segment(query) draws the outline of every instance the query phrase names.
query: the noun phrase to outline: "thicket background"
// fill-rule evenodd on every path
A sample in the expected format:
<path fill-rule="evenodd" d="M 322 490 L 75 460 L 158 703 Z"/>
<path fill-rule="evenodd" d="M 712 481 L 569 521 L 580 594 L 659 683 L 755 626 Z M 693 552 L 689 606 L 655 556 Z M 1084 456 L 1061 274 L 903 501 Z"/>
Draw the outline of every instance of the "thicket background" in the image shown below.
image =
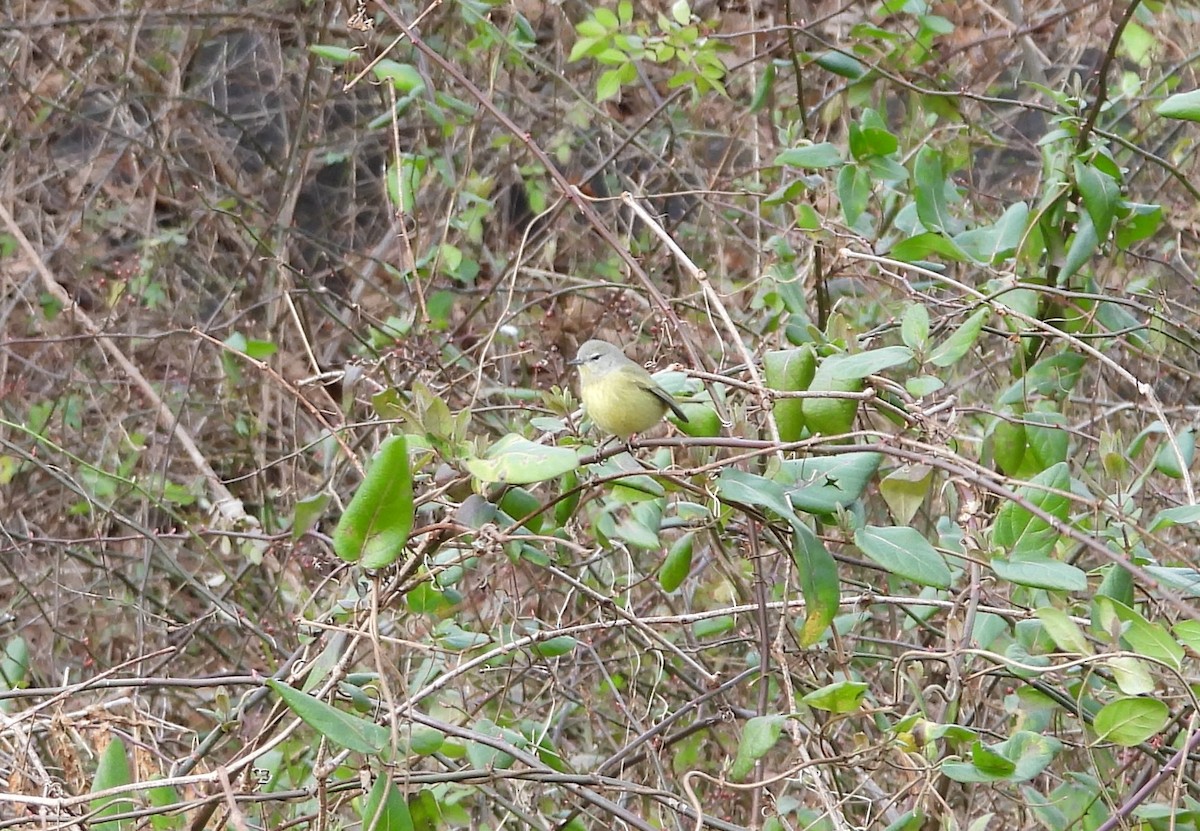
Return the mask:
<path fill-rule="evenodd" d="M 19 828 L 302 828 L 1194 828 L 1200 825 L 1199 628 L 1194 440 L 1200 175 L 1197 86 L 1200 14 L 1192 3 L 1078 2 L 558 2 L 122 4 L 3 2 L 0 41 L 0 829 Z M 577 417 L 567 358 L 593 334 L 620 343 L 687 403 L 689 436 L 664 426 L 626 447 L 601 444 Z"/>

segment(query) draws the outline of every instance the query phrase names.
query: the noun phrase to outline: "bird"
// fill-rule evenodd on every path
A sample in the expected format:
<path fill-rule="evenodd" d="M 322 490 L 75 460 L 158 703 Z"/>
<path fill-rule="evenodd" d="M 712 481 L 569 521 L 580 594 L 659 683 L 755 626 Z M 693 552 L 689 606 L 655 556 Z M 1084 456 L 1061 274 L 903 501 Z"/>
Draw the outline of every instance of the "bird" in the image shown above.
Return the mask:
<path fill-rule="evenodd" d="M 602 431 L 627 441 L 635 434 L 648 429 L 660 422 L 669 408 L 682 422 L 688 422 L 687 416 L 669 393 L 657 384 L 645 368 L 627 357 L 619 347 L 601 339 L 591 339 L 584 343 L 569 364 L 578 368 L 580 379 L 580 395 L 586 411 L 595 425 Z"/>

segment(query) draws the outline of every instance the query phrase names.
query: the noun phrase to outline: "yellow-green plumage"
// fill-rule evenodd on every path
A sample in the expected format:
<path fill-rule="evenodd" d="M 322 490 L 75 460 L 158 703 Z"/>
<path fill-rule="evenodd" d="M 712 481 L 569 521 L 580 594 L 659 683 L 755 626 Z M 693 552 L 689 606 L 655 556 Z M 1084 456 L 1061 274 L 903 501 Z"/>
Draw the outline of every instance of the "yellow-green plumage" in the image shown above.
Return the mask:
<path fill-rule="evenodd" d="M 630 359 L 615 345 L 599 340 L 590 340 L 581 346 L 575 359 L 568 363 L 578 367 L 580 375 L 580 395 L 590 419 L 603 431 L 627 440 L 632 435 L 651 428 L 663 418 L 668 408 L 685 423 L 688 419 L 670 395 L 658 385 L 644 368 Z"/>

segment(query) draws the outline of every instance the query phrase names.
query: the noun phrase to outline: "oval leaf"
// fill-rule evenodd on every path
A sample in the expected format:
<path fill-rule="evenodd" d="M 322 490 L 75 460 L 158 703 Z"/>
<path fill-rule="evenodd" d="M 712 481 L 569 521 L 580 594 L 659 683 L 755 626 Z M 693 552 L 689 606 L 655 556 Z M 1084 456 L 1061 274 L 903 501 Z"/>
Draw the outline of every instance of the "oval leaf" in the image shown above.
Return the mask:
<path fill-rule="evenodd" d="M 1189 92 L 1172 95 L 1155 108 L 1156 113 L 1165 117 L 1200 122 L 1200 90 L 1194 90 Z"/>
<path fill-rule="evenodd" d="M 1155 698 L 1136 697 L 1117 700 L 1103 707 L 1096 715 L 1092 726 L 1099 738 L 1126 747 L 1135 746 L 1158 734 L 1166 725 L 1170 717 L 1170 710 L 1167 704 Z"/>
<path fill-rule="evenodd" d="M 403 795 L 392 782 L 387 775 L 378 777 L 362 807 L 362 831 L 413 831 L 414 825 L 407 803 Z"/>
<path fill-rule="evenodd" d="M 288 707 L 303 721 L 327 739 L 345 748 L 365 754 L 377 754 L 388 744 L 390 737 L 389 731 L 381 725 L 346 713 L 335 707 L 274 679 L 267 679 L 266 684 L 280 696 Z"/>
<path fill-rule="evenodd" d="M 350 563 L 359 562 L 367 569 L 385 568 L 399 557 L 407 541 L 414 517 L 413 488 L 407 445 L 403 436 L 393 436 L 383 442 L 365 478 L 348 505 L 333 534 L 333 545 L 338 556 Z"/>
<path fill-rule="evenodd" d="M 776 157 L 774 164 L 778 166 L 789 166 L 814 169 L 833 167 L 843 163 L 843 158 L 841 152 L 836 145 L 828 142 L 785 150 Z"/>
<path fill-rule="evenodd" d="M 673 543 L 668 554 L 658 572 L 659 584 L 665 592 L 673 592 L 680 586 L 690 571 L 692 561 L 694 540 L 694 532 L 688 532 Z"/>
<path fill-rule="evenodd" d="M 929 361 L 937 367 L 947 367 L 956 363 L 967 353 L 977 340 L 981 332 L 983 326 L 991 312 L 990 307 L 982 307 L 974 312 L 955 332 L 939 344 L 932 352 Z"/>
<path fill-rule="evenodd" d="M 866 526 L 855 532 L 854 542 L 864 554 L 889 572 L 921 584 L 939 588 L 949 588 L 951 581 L 951 572 L 941 554 L 915 529 L 907 527 L 888 527 Z"/>
<path fill-rule="evenodd" d="M 837 563 L 817 535 L 801 522 L 795 522 L 794 526 L 793 549 L 792 554 L 797 567 L 805 604 L 805 620 L 799 634 L 799 642 L 805 647 L 815 644 L 822 636 L 834 618 L 840 606 L 840 596 Z"/>
<path fill-rule="evenodd" d="M 744 779 L 751 771 L 758 760 L 775 746 L 781 736 L 784 719 L 783 715 L 770 715 L 751 718 L 744 727 L 738 747 L 738 752 L 730 773 L 734 780 Z"/>
<path fill-rule="evenodd" d="M 839 681 L 827 685 L 804 695 L 801 701 L 814 708 L 837 714 L 845 714 L 859 710 L 868 690 L 868 686 L 865 682 Z"/>
<path fill-rule="evenodd" d="M 125 746 L 119 738 L 113 738 L 100 756 L 95 777 L 93 781 L 92 791 L 97 792 L 133 783 Z M 125 825 L 121 821 L 99 822 L 102 817 L 128 812 L 134 808 L 134 804 L 126 798 L 116 797 L 109 797 L 95 800 L 91 804 L 91 809 L 94 813 L 92 828 L 101 831 L 117 831 Z"/>
<path fill-rule="evenodd" d="M 465 465 L 470 473 L 483 483 L 499 482 L 513 484 L 528 484 L 556 478 L 577 469 L 580 463 L 578 454 L 574 449 L 534 443 L 517 434 L 508 434 L 491 446 L 482 458 L 470 458 Z"/>

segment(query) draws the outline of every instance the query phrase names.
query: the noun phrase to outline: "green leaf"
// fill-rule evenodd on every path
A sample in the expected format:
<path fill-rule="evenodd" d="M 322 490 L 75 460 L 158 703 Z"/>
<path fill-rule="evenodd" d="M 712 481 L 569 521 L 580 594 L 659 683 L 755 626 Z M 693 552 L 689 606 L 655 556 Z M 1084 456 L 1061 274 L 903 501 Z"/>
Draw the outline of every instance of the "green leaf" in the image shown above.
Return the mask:
<path fill-rule="evenodd" d="M 385 179 L 386 187 L 390 200 L 397 210 L 410 213 L 415 207 L 416 195 L 428 166 L 428 158 L 410 153 L 402 153 L 394 164 L 389 165 Z"/>
<path fill-rule="evenodd" d="M 972 746 L 971 763 L 949 761 L 942 764 L 942 772 L 951 779 L 964 783 L 979 783 L 1003 780 L 1014 782 L 1028 781 L 1041 773 L 1063 747 L 1058 740 L 1028 731 L 1019 731 L 1006 741 L 988 748 L 978 741 Z"/>
<path fill-rule="evenodd" d="M 622 84 L 620 69 L 611 69 L 603 72 L 598 79 L 596 87 L 596 101 L 599 103 L 615 97 L 620 93 Z"/>
<path fill-rule="evenodd" d="M 1092 647 L 1081 629 L 1063 610 L 1052 607 L 1043 607 L 1034 612 L 1060 651 L 1085 655 L 1093 654 Z"/>
<path fill-rule="evenodd" d="M 1110 669 L 1119 688 L 1124 695 L 1137 696 L 1152 693 L 1156 686 L 1155 682 L 1144 662 L 1132 656 L 1118 656 L 1107 659 L 1105 663 Z"/>
<path fill-rule="evenodd" d="M 424 82 L 417 68 L 410 64 L 404 64 L 388 59 L 382 59 L 371 68 L 377 79 L 385 83 L 391 83 L 398 93 L 408 93 L 424 89 Z"/>
<path fill-rule="evenodd" d="M 462 828 L 470 826 L 470 818 L 462 804 L 451 797 L 439 801 L 432 788 L 423 788 L 408 797 L 408 804 L 414 826 L 414 831 L 439 831 L 446 828 Z M 576 831 L 569 827 L 566 831 Z"/>
<path fill-rule="evenodd" d="M 413 831 L 414 827 L 412 819 L 406 800 L 387 775 L 378 776 L 362 807 L 361 815 L 363 831 Z"/>
<path fill-rule="evenodd" d="M 809 169 L 818 169 L 839 166 L 845 163 L 840 150 L 835 144 L 826 142 L 784 150 L 774 160 L 774 166 L 788 166 Z"/>
<path fill-rule="evenodd" d="M 569 636 L 556 636 L 543 641 L 538 641 L 531 644 L 530 648 L 533 653 L 544 659 L 556 658 L 568 654 L 574 650 L 578 643 L 576 638 Z"/>
<path fill-rule="evenodd" d="M 540 510 L 543 506 L 542 501 L 527 489 L 519 486 L 512 486 L 505 489 L 504 493 L 499 502 L 500 509 L 515 522 L 523 522 L 521 527 L 525 527 L 535 534 L 541 533 L 545 519 L 545 513 Z"/>
<path fill-rule="evenodd" d="M 941 766 L 942 773 L 952 780 L 964 783 L 979 783 L 996 781 L 1008 778 L 1015 770 L 1015 763 L 985 746 L 982 742 L 977 740 L 972 745 L 970 762 L 947 761 Z"/>
<path fill-rule="evenodd" d="M 767 508 L 792 525 L 799 521 L 785 493 L 783 486 L 772 480 L 726 466 L 717 480 L 717 494 L 721 499 L 761 508 Z"/>
<path fill-rule="evenodd" d="M 534 443 L 517 434 L 508 434 L 492 445 L 481 458 L 475 456 L 466 462 L 467 470 L 479 480 L 486 483 L 499 482 L 514 484 L 528 484 L 552 479 L 577 469 L 580 464 L 578 452 L 572 448 Z"/>
<path fill-rule="evenodd" d="M 1174 625 L 1173 632 L 1180 642 L 1195 652 L 1200 652 L 1200 621 L 1194 620 L 1184 620 Z"/>
<path fill-rule="evenodd" d="M 499 770 L 506 770 L 512 766 L 515 760 L 511 754 L 487 744 L 473 741 L 467 745 L 467 757 L 474 767 L 483 769 L 492 768 Z M 484 736 L 502 740 L 513 746 L 522 747 L 528 744 L 526 738 L 518 732 L 501 727 L 489 719 L 480 719 L 474 726 L 474 730 Z"/>
<path fill-rule="evenodd" d="M 751 114 L 759 112 L 771 99 L 777 73 L 775 61 L 768 61 L 758 82 L 749 110 Z"/>
<path fill-rule="evenodd" d="M 660 536 L 662 513 L 662 504 L 655 500 L 640 500 L 633 505 L 629 514 L 618 523 L 614 535 L 633 546 L 650 551 L 659 551 L 662 547 Z"/>
<path fill-rule="evenodd" d="M 658 572 L 658 580 L 663 590 L 667 592 L 673 592 L 679 587 L 690 572 L 692 561 L 695 532 L 688 532 L 676 540 L 672 545 Z"/>
<path fill-rule="evenodd" d="M 798 348 L 769 352 L 764 355 L 765 382 L 769 388 L 782 391 L 806 391 L 813 380 L 816 369 L 816 354 L 812 344 L 806 344 Z M 785 398 L 774 401 L 773 411 L 782 441 L 796 441 L 802 437 L 805 427 L 803 412 L 803 400 L 799 398 Z"/>
<path fill-rule="evenodd" d="M 1096 318 L 1105 330 L 1112 331 L 1123 331 L 1133 345 L 1144 348 L 1151 345 L 1144 333 L 1144 326 L 1140 318 L 1120 304 L 1116 303 L 1105 303 L 1096 303 Z"/>
<path fill-rule="evenodd" d="M 888 130 L 882 120 L 872 111 L 868 110 L 864 113 L 861 124 L 850 124 L 849 143 L 853 156 L 860 161 L 873 157 L 883 157 L 890 156 L 898 151 L 899 143 L 897 137 Z"/>
<path fill-rule="evenodd" d="M 414 519 L 413 486 L 407 444 L 403 435 L 391 436 L 383 442 L 364 478 L 345 510 L 333 534 L 334 551 L 344 560 L 352 563 L 359 562 L 364 568 L 373 569 L 386 567 L 395 561 L 403 551 Z"/>
<path fill-rule="evenodd" d="M 977 741 L 972 746 L 971 757 L 976 769 L 986 776 L 998 778 L 1007 778 L 1016 772 L 1016 763 L 997 750 L 984 745 L 981 741 Z"/>
<path fill-rule="evenodd" d="M 436 615 L 445 609 L 449 609 L 452 605 L 445 595 L 428 582 L 421 582 L 405 595 L 405 603 L 409 610 L 416 614 L 431 614 Z"/>
<path fill-rule="evenodd" d="M 1146 657 L 1160 660 L 1177 670 L 1181 668 L 1185 652 L 1179 644 L 1161 624 L 1145 620 L 1139 616 L 1126 621 L 1128 625 L 1123 634 L 1123 638 L 1129 645 L 1132 650 Z"/>
<path fill-rule="evenodd" d="M 901 325 L 901 338 L 905 345 L 915 353 L 923 352 L 928 345 L 930 328 L 930 320 L 928 311 L 923 303 L 911 303 L 905 310 Z"/>
<path fill-rule="evenodd" d="M 739 743 L 737 755 L 730 771 L 731 778 L 735 781 L 743 780 L 753 769 L 756 762 L 776 745 L 781 735 L 785 717 L 781 715 L 754 716 L 745 723 Z"/>
<path fill-rule="evenodd" d="M 152 807 L 161 809 L 182 804 L 182 800 L 177 790 L 168 784 L 150 787 L 147 792 L 148 800 Z M 156 831 L 180 831 L 188 825 L 183 814 L 178 812 L 172 813 L 166 812 L 150 816 L 151 827 Z"/>
<path fill-rule="evenodd" d="M 1078 222 L 1061 269 L 1058 275 L 1058 282 L 1059 286 L 1068 285 L 1068 280 L 1079 271 L 1099 248 L 1100 242 L 1096 229 L 1089 214 L 1085 212 L 1080 217 Z"/>
<path fill-rule="evenodd" d="M 811 707 L 836 714 L 846 714 L 860 710 L 869 687 L 865 682 L 843 680 L 831 683 L 805 694 L 800 701 Z"/>
<path fill-rule="evenodd" d="M 1144 566 L 1145 570 L 1150 576 L 1164 587 L 1176 590 L 1189 597 L 1200 597 L 1200 572 L 1193 568 L 1181 567 Z"/>
<path fill-rule="evenodd" d="M 1134 602 L 1134 593 L 1133 578 L 1129 571 L 1116 562 L 1102 568 L 1103 577 L 1100 585 L 1096 592 L 1096 596 L 1109 598 L 1130 607 Z"/>
<path fill-rule="evenodd" d="M 1024 416 L 1027 447 L 1026 462 L 1031 463 L 1019 475 L 1034 475 L 1056 464 L 1066 461 L 1069 448 L 1069 434 L 1065 417 L 1058 412 L 1031 411 Z"/>
<path fill-rule="evenodd" d="M 1002 416 L 997 419 L 991 434 L 992 456 L 999 470 L 1009 476 L 1016 476 L 1024 471 L 1026 467 L 1024 461 L 1028 448 L 1025 426 L 1023 421 L 1011 420 Z M 1028 471 L 1025 475 L 1036 475 L 1036 471 Z"/>
<path fill-rule="evenodd" d="M 853 398 L 839 397 L 813 397 L 802 398 L 802 421 L 812 435 L 834 436 L 849 432 L 852 428 L 858 410 L 859 400 Z M 818 373 L 809 388 L 810 392 L 837 392 L 856 393 L 862 390 L 864 382 L 860 379 L 842 379 L 830 377 L 830 373 Z"/>
<path fill-rule="evenodd" d="M 867 525 L 856 531 L 854 537 L 855 545 L 868 557 L 890 573 L 936 588 L 948 588 L 951 583 L 951 572 L 942 555 L 915 529 L 908 527 Z"/>
<path fill-rule="evenodd" d="M 711 637 L 724 634 L 732 630 L 735 624 L 735 618 L 731 615 L 724 615 L 716 617 L 703 619 L 695 622 L 692 627 L 694 636 L 698 638 Z"/>
<path fill-rule="evenodd" d="M 370 755 L 377 755 L 390 741 L 389 731 L 381 725 L 346 713 L 333 706 L 273 679 L 266 679 L 265 683 L 282 698 L 285 704 L 305 723 L 330 741 L 350 750 Z"/>
<path fill-rule="evenodd" d="M 909 178 L 908 170 L 894 158 L 890 156 L 886 157 L 870 156 L 863 163 L 870 176 L 875 182 L 896 185 L 907 182 Z"/>
<path fill-rule="evenodd" d="M 1133 747 L 1160 733 L 1170 720 L 1170 709 L 1166 703 L 1155 698 L 1131 697 L 1113 701 L 1102 708 L 1096 715 L 1092 726 L 1101 741 L 1110 741 L 1122 747 Z"/>
<path fill-rule="evenodd" d="M 410 751 L 415 754 L 425 756 L 438 752 L 445 743 L 445 734 L 435 728 L 419 725 L 412 725 L 404 737 L 408 739 L 408 746 Z"/>
<path fill-rule="evenodd" d="M 879 453 L 861 452 L 829 456 L 812 456 L 784 462 L 777 478 L 787 486 L 787 500 L 798 510 L 816 514 L 832 514 L 858 500 L 871 482 L 883 458 Z"/>
<path fill-rule="evenodd" d="M 927 465 L 906 463 L 890 473 L 879 484 L 880 493 L 898 525 L 909 525 L 928 495 L 933 483 L 932 468 Z"/>
<path fill-rule="evenodd" d="M 1003 393 L 997 401 L 997 405 L 1008 405 L 1020 403 L 1035 395 L 1058 399 L 1070 394 L 1079 379 L 1082 368 L 1086 361 L 1084 356 L 1076 353 L 1064 352 L 1041 359 Z"/>
<path fill-rule="evenodd" d="M 985 306 L 976 310 L 956 331 L 943 341 L 934 349 L 929 358 L 929 362 L 938 367 L 948 367 L 958 362 L 973 347 L 979 336 L 983 327 L 991 313 L 990 307 Z"/>
<path fill-rule="evenodd" d="M 1028 731 L 1018 731 L 1009 739 L 992 748 L 1015 762 L 1015 770 L 1008 780 L 1017 782 L 1030 780 L 1041 774 L 1062 748 L 1062 743 L 1055 738 Z"/>
<path fill-rule="evenodd" d="M 1029 207 L 1021 201 L 1009 206 L 999 220 L 989 227 L 968 230 L 954 236 L 953 241 L 958 248 L 974 261 L 986 264 L 996 265 L 1013 256 L 1025 235 L 1029 214 Z"/>
<path fill-rule="evenodd" d="M 609 33 L 605 26 L 599 21 L 597 17 L 593 16 L 580 21 L 576 26 L 576 32 L 582 36 L 589 38 L 601 38 L 605 36 Z"/>
<path fill-rule="evenodd" d="M 794 205 L 794 209 L 796 216 L 796 227 L 801 230 L 814 231 L 820 229 L 823 225 L 823 219 L 813 206 L 805 202 L 800 202 Z"/>
<path fill-rule="evenodd" d="M 919 831 L 924 825 L 926 821 L 926 815 L 921 811 L 917 809 L 910 809 L 902 814 L 895 820 L 883 829 L 883 831 Z"/>
<path fill-rule="evenodd" d="M 125 746 L 121 739 L 113 737 L 100 756 L 91 789 L 93 793 L 131 784 L 133 782 Z M 91 828 L 100 831 L 125 831 L 134 827 L 133 821 L 118 821 L 102 822 L 104 817 L 128 812 L 134 809 L 134 803 L 126 797 L 109 797 L 93 800 L 90 805 L 92 813 Z"/>
<path fill-rule="evenodd" d="M 1075 566 L 1034 553 L 1007 558 L 999 556 L 993 557 L 990 564 L 996 575 L 1002 579 L 1016 584 L 1056 591 L 1068 591 L 1083 592 L 1087 590 L 1087 574 Z"/>
<path fill-rule="evenodd" d="M 818 642 L 834 619 L 840 607 L 840 596 L 837 564 L 819 537 L 804 524 L 797 522 L 794 526 L 793 546 L 792 553 L 797 569 L 802 592 L 805 602 L 805 620 L 798 636 L 801 646 L 808 647 Z"/>
<path fill-rule="evenodd" d="M 346 63 L 354 60 L 358 57 L 358 53 L 351 49 L 343 47 L 323 44 L 315 44 L 309 46 L 309 51 L 316 56 L 338 63 Z"/>
<path fill-rule="evenodd" d="M 485 633 L 469 631 L 464 629 L 452 620 L 443 620 L 435 630 L 435 635 L 439 644 L 446 649 L 454 651 L 466 651 L 484 646 L 489 645 L 492 639 Z"/>
<path fill-rule="evenodd" d="M 1193 121 L 1200 121 L 1200 90 L 1194 90 L 1189 92 L 1172 95 L 1155 107 L 1155 111 L 1158 115 L 1169 118 Z"/>
<path fill-rule="evenodd" d="M 892 258 L 906 262 L 915 263 L 928 259 L 930 254 L 936 254 L 945 259 L 956 262 L 965 262 L 970 258 L 954 241 L 938 233 L 924 232 L 901 241 L 892 247 L 888 254 Z"/>
<path fill-rule="evenodd" d="M 28 686 L 30 666 L 30 651 L 27 641 L 18 635 L 9 639 L 6 644 L 4 653 L 0 658 L 0 690 L 15 690 Z M 4 712 L 4 702 L 0 702 L 0 712 Z"/>
<path fill-rule="evenodd" d="M 853 80 L 858 80 L 868 73 L 866 66 L 853 57 L 842 52 L 828 51 L 815 56 L 815 62 L 824 69 L 834 74 Z"/>
<path fill-rule="evenodd" d="M 905 388 L 908 393 L 915 398 L 919 399 L 932 394 L 942 389 L 945 385 L 941 379 L 934 376 L 930 376 L 926 375 L 907 378 L 904 383 Z"/>
<path fill-rule="evenodd" d="M 320 518 L 332 497 L 329 492 L 322 492 L 313 496 L 300 500 L 295 503 L 293 518 L 290 531 L 291 538 L 293 542 L 297 541 L 313 528 Z"/>
<path fill-rule="evenodd" d="M 1157 449 L 1154 462 L 1155 469 L 1167 476 L 1174 479 L 1182 479 L 1186 469 L 1190 468 L 1195 455 L 1195 428 L 1188 427 L 1175 435 L 1175 447 L 1168 441 L 1163 441 Z"/>
<path fill-rule="evenodd" d="M 1161 661 L 1178 670 L 1182 668 L 1182 663 L 1185 653 L 1182 647 L 1161 624 L 1149 621 L 1136 610 L 1112 598 L 1105 596 L 1097 596 L 1092 600 L 1096 611 L 1094 617 L 1103 620 L 1114 617 L 1123 624 L 1121 637 L 1130 650 L 1150 659 Z"/>
<path fill-rule="evenodd" d="M 914 165 L 915 198 L 918 216 L 921 222 L 928 230 L 952 235 L 958 231 L 957 223 L 950 214 L 946 199 L 946 179 L 944 171 L 941 152 L 928 145 L 924 145 L 918 153 Z"/>
<path fill-rule="evenodd" d="M 1135 243 L 1149 238 L 1158 232 L 1164 220 L 1164 214 L 1161 206 L 1132 203 L 1126 203 L 1126 207 L 1131 209 L 1131 214 L 1118 225 L 1115 238 L 1117 246 L 1123 249 L 1127 249 Z"/>
<path fill-rule="evenodd" d="M 605 30 L 612 31 L 618 29 L 620 25 L 617 15 L 611 10 L 602 6 L 598 6 L 593 11 L 593 17 Z"/>
<path fill-rule="evenodd" d="M 856 227 L 861 216 L 865 212 L 871 197 L 873 186 L 868 169 L 856 164 L 851 164 L 843 167 L 839 172 L 837 183 L 837 192 L 846 224 L 851 227 Z"/>
<path fill-rule="evenodd" d="M 1091 219 L 1097 236 L 1100 241 L 1108 240 L 1114 218 L 1121 203 L 1121 193 L 1119 184 L 1113 177 L 1077 158 L 1073 162 L 1076 181 L 1079 188 L 1084 206 Z"/>
<path fill-rule="evenodd" d="M 818 368 L 813 382 L 814 386 L 820 378 L 843 381 L 848 380 L 859 380 L 888 369 L 908 363 L 914 358 L 912 350 L 904 346 L 890 346 L 849 355 L 834 355 L 823 360 Z"/>
<path fill-rule="evenodd" d="M 1017 501 L 1004 502 L 998 512 L 993 528 L 993 541 L 996 546 L 1016 556 L 1021 555 L 1028 558 L 1049 556 L 1058 541 L 1059 532 L 1049 521 L 1033 513 Z M 1017 489 L 1017 495 L 1028 503 L 1062 522 L 1067 520 L 1069 509 L 1069 498 L 1066 494 L 1070 486 L 1069 467 L 1064 463 L 1058 463 L 1035 476 L 1029 483 Z"/>
<path fill-rule="evenodd" d="M 596 35 L 587 35 L 583 30 L 585 26 L 590 21 L 582 21 L 576 28 L 581 37 L 575 42 L 569 54 L 568 61 L 570 64 L 576 62 L 588 55 L 590 51 L 599 46 L 604 35 L 602 31 Z M 601 27 L 595 27 L 598 31 Z"/>
<path fill-rule="evenodd" d="M 721 434 L 722 426 L 720 418 L 711 405 L 689 402 L 679 402 L 679 405 L 688 419 L 685 423 L 671 412 L 667 413 L 667 419 L 686 435 L 694 437 L 715 437 Z"/>
<path fill-rule="evenodd" d="M 912 350 L 902 346 L 893 346 L 850 355 L 833 355 L 826 358 L 819 364 L 808 390 L 816 392 L 859 392 L 862 388 L 862 378 L 908 362 L 912 359 Z M 812 434 L 835 435 L 849 431 L 858 409 L 858 401 L 850 398 L 822 397 L 803 398 L 802 411 L 805 425 Z"/>

